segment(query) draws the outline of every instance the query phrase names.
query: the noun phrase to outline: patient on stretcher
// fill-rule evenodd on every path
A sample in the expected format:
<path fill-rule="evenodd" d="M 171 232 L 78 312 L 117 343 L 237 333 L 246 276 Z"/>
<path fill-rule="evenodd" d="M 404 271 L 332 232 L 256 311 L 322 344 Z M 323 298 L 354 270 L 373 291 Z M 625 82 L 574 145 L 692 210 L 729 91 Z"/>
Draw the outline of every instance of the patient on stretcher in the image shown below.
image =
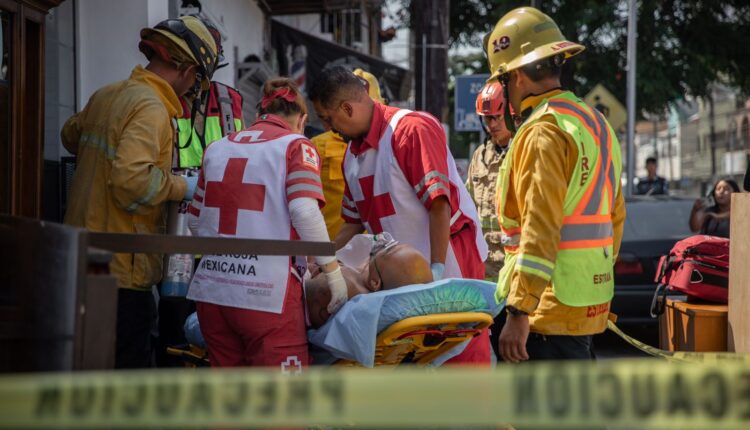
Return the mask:
<path fill-rule="evenodd" d="M 387 233 L 377 235 L 357 235 L 343 248 L 337 252 L 337 257 L 341 265 L 342 273 L 348 288 L 348 298 L 382 290 L 388 290 L 407 285 L 431 283 L 433 279 L 429 263 L 419 251 L 407 244 L 400 244 Z M 331 316 L 326 307 L 330 301 L 330 293 L 325 276 L 315 264 L 308 264 L 312 278 L 305 281 L 306 306 L 311 326 L 316 329 L 323 325 Z M 192 314 L 185 323 L 186 336 L 190 342 L 201 346 L 205 345 L 196 315 Z"/>
<path fill-rule="evenodd" d="M 374 241 L 375 245 L 371 247 L 369 258 L 352 258 L 344 252 L 340 262 L 342 266 L 342 273 L 347 284 L 349 299 L 357 295 L 409 285 L 429 283 L 433 281 L 432 275 L 429 263 L 419 251 L 407 244 L 400 244 L 391 239 L 383 241 Z M 330 300 L 330 291 L 327 286 L 325 277 L 316 271 L 314 267 L 310 269 L 313 277 L 305 283 L 306 304 L 310 321 L 313 328 L 319 328 L 332 316 L 327 310 L 327 305 Z"/>
<path fill-rule="evenodd" d="M 312 329 L 307 333 L 317 364 L 328 364 L 340 359 L 357 362 L 367 367 L 375 366 L 376 339 L 379 333 L 397 322 L 414 317 L 442 314 L 483 313 L 493 317 L 499 313 L 503 305 L 495 302 L 495 285 L 489 282 L 471 279 L 448 279 L 434 283 L 428 261 L 412 247 L 396 243 L 386 234 L 376 236 L 358 235 L 336 254 L 342 268 L 342 274 L 347 285 L 349 302 L 333 317 L 326 311 L 330 293 L 324 276 L 316 274 L 315 268 L 311 267 L 312 278 L 306 280 L 306 306 Z M 489 347 L 488 339 L 477 336 L 467 345 L 461 345 L 442 355 L 432 364 L 440 365 L 474 350 L 469 348 Z M 192 344 L 203 345 L 197 319 L 194 313 L 185 323 L 186 336 Z M 482 359 L 471 363 L 482 363 L 491 361 Z M 459 330 L 473 325 L 465 324 Z"/>

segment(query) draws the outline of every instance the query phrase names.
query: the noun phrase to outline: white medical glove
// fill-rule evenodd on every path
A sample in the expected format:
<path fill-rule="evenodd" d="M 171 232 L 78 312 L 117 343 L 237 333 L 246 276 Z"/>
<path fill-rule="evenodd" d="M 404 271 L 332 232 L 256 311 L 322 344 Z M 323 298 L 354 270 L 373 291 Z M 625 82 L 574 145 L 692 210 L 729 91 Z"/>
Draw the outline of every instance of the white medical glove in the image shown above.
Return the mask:
<path fill-rule="evenodd" d="M 438 281 L 442 279 L 443 274 L 445 267 L 446 266 L 442 263 L 432 263 L 431 265 L 431 269 L 433 277 L 433 281 Z"/>
<path fill-rule="evenodd" d="M 198 176 L 186 176 L 184 178 L 187 184 L 186 191 L 184 196 L 184 200 L 192 200 L 198 180 Z"/>
<path fill-rule="evenodd" d="M 339 308 L 344 305 L 348 299 L 347 286 L 342 274 L 341 268 L 336 266 L 336 269 L 330 272 L 325 273 L 326 279 L 331 292 L 331 300 L 329 303 L 327 308 L 328 312 L 332 314 L 338 311 Z"/>

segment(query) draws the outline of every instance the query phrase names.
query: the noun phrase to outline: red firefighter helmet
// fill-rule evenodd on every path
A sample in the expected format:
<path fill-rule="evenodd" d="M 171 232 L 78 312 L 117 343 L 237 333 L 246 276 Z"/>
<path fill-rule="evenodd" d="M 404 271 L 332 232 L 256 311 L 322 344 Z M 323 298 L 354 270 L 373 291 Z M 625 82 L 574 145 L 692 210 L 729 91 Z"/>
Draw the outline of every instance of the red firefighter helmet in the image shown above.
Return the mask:
<path fill-rule="evenodd" d="M 500 116 L 504 114 L 503 108 L 504 110 L 505 101 L 503 87 L 498 81 L 493 81 L 485 85 L 477 95 L 476 104 L 476 113 L 481 116 Z"/>

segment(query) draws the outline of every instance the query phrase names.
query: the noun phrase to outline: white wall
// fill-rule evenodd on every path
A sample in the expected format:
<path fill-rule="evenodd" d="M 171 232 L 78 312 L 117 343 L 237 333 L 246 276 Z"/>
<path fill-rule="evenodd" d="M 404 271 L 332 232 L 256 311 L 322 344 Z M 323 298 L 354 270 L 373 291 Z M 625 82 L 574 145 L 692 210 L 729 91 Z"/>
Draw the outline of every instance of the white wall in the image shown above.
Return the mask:
<path fill-rule="evenodd" d="M 62 145 L 60 139 L 60 130 L 67 119 L 75 113 L 76 109 L 75 45 L 74 10 L 74 1 L 67 1 L 52 9 L 46 19 L 45 46 L 45 108 L 44 143 L 44 159 L 57 161 L 62 156 L 69 155 Z"/>
<path fill-rule="evenodd" d="M 225 61 L 230 65 L 217 71 L 214 76 L 214 80 L 233 86 L 235 85 L 235 63 L 240 62 L 249 54 L 254 54 L 261 58 L 263 53 L 263 39 L 264 15 L 254 0 L 213 0 L 202 2 L 203 8 L 203 13 L 216 22 L 226 38 L 223 42 Z M 235 58 L 235 46 L 237 51 L 237 58 Z"/>
<path fill-rule="evenodd" d="M 391 41 L 383 43 L 382 48 L 382 55 L 384 60 L 391 63 L 407 69 L 411 68 L 410 61 L 411 52 L 410 45 L 410 30 L 407 28 L 398 28 L 396 35 Z M 384 16 L 382 22 L 382 28 L 387 28 L 393 26 L 397 28 L 401 25 L 394 19 L 396 14 L 401 8 L 402 3 L 398 0 L 387 0 L 386 3 Z"/>
<path fill-rule="evenodd" d="M 138 49 L 140 29 L 151 26 L 169 17 L 169 0 L 68 0 L 52 10 L 47 19 L 45 134 L 44 158 L 50 160 L 58 160 L 62 156 L 69 155 L 60 142 L 59 133 L 65 121 L 72 115 L 84 107 L 93 93 L 100 88 L 115 81 L 126 79 L 137 64 L 146 65 L 146 59 Z M 215 79 L 230 85 L 235 85 L 235 61 L 242 61 L 248 54 L 255 54 L 262 58 L 264 15 L 254 0 L 212 0 L 204 2 L 204 11 L 220 24 L 227 38 L 223 41 L 225 48 L 225 60 L 230 65 L 216 72 Z M 239 57 L 235 60 L 235 45 Z"/>
<path fill-rule="evenodd" d="M 168 0 L 77 0 L 77 53 L 78 110 L 83 108 L 92 94 L 98 89 L 110 83 L 127 78 L 136 64 L 146 64 L 146 58 L 138 51 L 139 33 L 140 28 L 151 26 L 168 17 Z"/>
<path fill-rule="evenodd" d="M 97 89 L 112 82 L 127 78 L 136 64 L 146 65 L 146 58 L 138 51 L 139 29 L 151 26 L 169 17 L 169 0 L 77 0 L 77 42 L 78 110 L 82 108 Z M 203 2 L 203 12 L 217 23 L 226 38 L 223 42 L 225 61 L 230 65 L 216 72 L 214 79 L 230 85 L 235 85 L 234 63 L 252 53 L 262 57 L 264 15 L 254 0 L 212 0 Z M 239 55 L 235 59 L 235 46 Z"/>
<path fill-rule="evenodd" d="M 322 35 L 320 29 L 321 14 L 301 14 L 299 15 L 283 15 L 274 17 L 274 19 L 287 25 L 309 34 L 329 40 L 331 39 L 331 37 Z"/>

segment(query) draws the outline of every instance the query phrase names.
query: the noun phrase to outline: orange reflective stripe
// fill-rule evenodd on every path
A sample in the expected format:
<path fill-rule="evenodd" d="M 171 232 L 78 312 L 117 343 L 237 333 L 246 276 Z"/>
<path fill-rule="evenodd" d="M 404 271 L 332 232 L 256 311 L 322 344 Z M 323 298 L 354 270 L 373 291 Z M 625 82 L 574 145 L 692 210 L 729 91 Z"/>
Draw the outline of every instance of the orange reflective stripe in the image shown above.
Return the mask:
<path fill-rule="evenodd" d="M 552 99 L 549 104 L 555 110 L 563 114 L 572 116 L 578 118 L 578 120 L 588 131 L 594 137 L 601 141 L 601 136 L 595 120 L 588 113 L 583 111 L 574 103 L 568 100 L 562 99 Z M 601 150 L 599 155 L 596 159 L 596 165 L 592 171 L 593 177 L 590 186 L 587 188 L 578 204 L 573 212 L 577 214 L 582 214 L 588 205 L 594 193 L 594 189 L 600 180 L 600 176 L 602 156 L 601 157 Z"/>
<path fill-rule="evenodd" d="M 501 231 L 507 235 L 511 236 L 522 233 L 521 232 L 521 227 L 516 227 L 508 229 L 505 228 L 501 226 Z"/>
<path fill-rule="evenodd" d="M 611 222 L 611 215 L 571 215 L 563 218 L 563 224 L 595 224 L 600 223 Z"/>
<path fill-rule="evenodd" d="M 615 174 L 612 163 L 612 134 L 605 119 L 601 113 L 588 107 L 583 107 L 569 100 L 563 99 L 552 99 L 549 104 L 554 109 L 577 118 L 598 142 L 600 149 L 600 153 L 592 173 L 592 180 L 589 187 L 585 190 L 584 195 L 575 208 L 574 213 L 581 214 L 592 214 L 601 212 L 605 204 L 602 198 L 604 190 L 608 191 L 609 204 L 610 208 L 614 206 L 613 188 L 615 189 Z"/>
<path fill-rule="evenodd" d="M 593 182 L 594 188 L 592 198 L 588 201 L 583 213 L 590 214 L 600 213 L 604 204 L 603 195 L 608 186 L 610 169 L 612 165 L 611 144 L 611 134 L 608 126 L 602 114 L 596 110 L 590 110 L 598 125 L 599 135 L 597 137 L 600 153 L 597 164 L 597 180 Z"/>
<path fill-rule="evenodd" d="M 615 200 L 614 190 L 617 184 L 615 182 L 617 179 L 615 175 L 612 153 L 612 135 L 609 130 L 608 126 L 601 113 L 598 113 L 599 121 L 605 129 L 607 133 L 607 155 L 608 153 L 606 172 L 606 181 L 605 185 L 608 193 L 609 205 L 608 212 L 613 211 Z"/>
<path fill-rule="evenodd" d="M 583 249 L 590 248 L 603 247 L 613 245 L 613 240 L 612 236 L 607 238 L 590 240 L 581 240 L 569 241 L 563 242 L 561 241 L 558 248 L 561 250 L 566 249 Z"/>
<path fill-rule="evenodd" d="M 549 102 L 549 106 L 555 110 L 567 115 L 573 116 L 579 119 L 579 120 L 589 132 L 593 136 L 600 136 L 599 129 L 596 122 L 592 116 L 586 112 L 581 110 L 579 106 L 573 102 L 566 99 L 558 98 L 560 99 L 551 99 Z"/>
<path fill-rule="evenodd" d="M 602 178 L 604 182 L 604 187 L 607 192 L 607 196 L 610 202 L 600 201 L 596 211 L 600 214 L 606 202 L 608 205 L 608 213 L 613 209 L 615 200 L 614 191 L 616 188 L 615 180 L 616 180 L 612 154 L 612 134 L 604 117 L 598 110 L 593 110 L 593 112 L 604 136 L 606 136 L 606 140 L 601 142 L 604 146 L 602 148 L 602 154 L 606 154 L 605 160 L 606 166 L 604 170 L 604 177 Z"/>
<path fill-rule="evenodd" d="M 612 154 L 612 134 L 603 115 L 594 109 L 593 112 L 600 127 L 603 133 L 606 137 L 606 141 L 600 142 L 605 145 L 602 149 L 602 153 L 606 154 L 605 163 L 606 161 L 606 166 L 604 170 L 604 187 L 607 192 L 609 202 L 600 201 L 597 210 L 599 214 L 608 202 L 608 212 L 611 212 L 614 206 L 615 199 L 613 194 L 613 190 L 615 187 L 615 175 Z"/>

